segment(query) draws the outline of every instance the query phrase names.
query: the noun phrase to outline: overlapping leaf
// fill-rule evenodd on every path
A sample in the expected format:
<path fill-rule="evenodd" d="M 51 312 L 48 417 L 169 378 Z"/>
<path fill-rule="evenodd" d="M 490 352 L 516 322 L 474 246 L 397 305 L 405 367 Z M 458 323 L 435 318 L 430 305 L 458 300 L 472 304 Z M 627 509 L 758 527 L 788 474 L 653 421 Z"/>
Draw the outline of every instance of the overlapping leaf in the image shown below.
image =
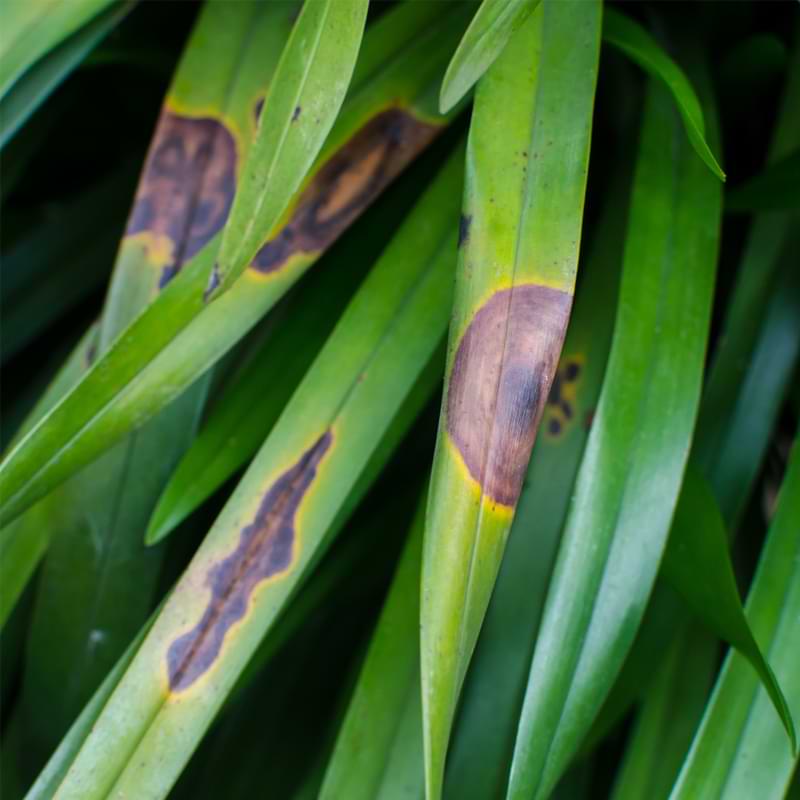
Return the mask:
<path fill-rule="evenodd" d="M 415 209 L 352 302 L 170 598 L 85 743 L 60 788 L 58 797 L 104 798 L 109 792 L 160 797 L 166 794 L 258 644 L 325 543 L 326 533 L 445 331 L 452 286 L 462 150 L 457 151 Z M 415 258 L 408 258 L 408 242 L 414 242 Z"/>
<path fill-rule="evenodd" d="M 707 142 L 702 107 L 691 84 L 682 70 L 662 49 L 646 30 L 637 23 L 613 9 L 608 9 L 604 17 L 603 37 L 606 42 L 618 48 L 636 62 L 652 76 L 662 81 L 672 94 L 679 110 L 689 139 L 699 155 L 717 177 L 724 180 L 725 175 Z"/>
<path fill-rule="evenodd" d="M 467 178 L 461 224 L 459 265 L 442 409 L 426 524 L 421 612 L 422 640 L 421 648 L 427 797 L 439 800 L 449 737 L 458 696 L 495 580 L 537 430 L 555 374 L 571 308 L 579 248 L 600 37 L 601 5 L 544 2 L 510 41 L 478 86 L 467 154 Z"/>
<path fill-rule="evenodd" d="M 229 288 L 256 256 L 263 242 L 273 240 L 288 220 L 279 221 L 321 149 L 339 112 L 353 72 L 365 24 L 368 0 L 316 0 L 303 5 L 284 49 L 262 111 L 254 143 L 244 167 L 207 292 L 212 298 Z"/>
<path fill-rule="evenodd" d="M 76 389 L 23 440 L 0 468 L 0 488 L 5 502 L 1 516 L 7 521 L 131 430 L 142 424 L 204 372 L 262 316 L 419 151 L 441 131 L 447 119 L 434 114 L 430 92 L 438 80 L 451 46 L 465 25 L 464 9 L 446 4 L 409 3 L 389 13 L 368 31 L 346 103 L 315 165 L 293 203 L 288 223 L 277 237 L 264 244 L 251 265 L 233 288 L 205 307 L 203 296 L 219 242 L 219 234 L 211 237 L 174 275 L 174 261 L 169 259 L 156 274 L 156 281 L 169 283 L 153 303 L 123 331 Z M 236 73 L 250 80 L 240 93 L 251 102 L 249 117 L 241 121 L 241 130 L 252 130 L 258 105 L 259 72 L 253 60 Z M 251 13 L 290 13 L 290 7 L 256 3 Z M 247 53 L 253 59 L 263 58 L 264 47 L 252 35 Z M 176 87 L 189 94 L 204 82 Z M 227 187 L 224 170 L 214 173 Z"/>
<path fill-rule="evenodd" d="M 442 112 L 448 111 L 460 101 L 498 57 L 510 38 L 524 23 L 536 7 L 540 0 L 483 0 L 449 64 L 442 83 L 439 104 Z"/>

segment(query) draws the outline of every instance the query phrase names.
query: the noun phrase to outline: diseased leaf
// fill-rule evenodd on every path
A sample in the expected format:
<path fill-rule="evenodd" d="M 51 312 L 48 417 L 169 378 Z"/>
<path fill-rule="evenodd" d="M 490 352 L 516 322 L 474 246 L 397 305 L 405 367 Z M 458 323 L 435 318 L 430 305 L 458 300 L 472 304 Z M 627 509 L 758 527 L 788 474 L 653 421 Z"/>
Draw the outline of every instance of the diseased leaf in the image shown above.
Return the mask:
<path fill-rule="evenodd" d="M 325 548 L 328 531 L 398 411 L 443 336 L 451 297 L 462 150 L 457 150 L 416 207 L 353 300 L 171 596 L 60 787 L 59 798 L 89 800 L 117 793 L 158 798 L 166 795 L 244 667 L 311 564 Z M 413 242 L 415 258 L 409 258 L 408 242 Z M 117 720 L 125 718 L 125 730 L 117 729 Z"/>
<path fill-rule="evenodd" d="M 787 791 L 796 767 L 796 759 L 771 700 L 744 655 L 731 651 L 726 660 L 689 755 L 671 796 L 672 800 L 705 797 L 723 798 L 730 800 L 756 797 L 781 798 Z M 778 500 L 778 504 L 748 597 L 746 611 L 754 636 L 760 641 L 784 691 L 793 715 L 800 714 L 800 673 L 797 669 L 797 654 L 800 649 L 800 629 L 797 624 L 800 607 L 800 448 L 795 443 Z"/>
<path fill-rule="evenodd" d="M 633 191 L 615 332 L 604 385 L 579 472 L 533 658 L 509 781 L 508 798 L 543 798 L 548 795 L 588 731 L 632 643 L 654 581 L 677 500 L 697 412 L 713 292 L 721 200 L 719 186 L 689 150 L 665 89 L 651 81 L 648 90 Z"/>
<path fill-rule="evenodd" d="M 444 796 L 472 800 L 501 797 L 504 792 L 529 668 L 552 568 L 575 477 L 597 403 L 611 341 L 622 256 L 631 172 L 624 164 L 629 149 L 622 143 L 618 151 L 624 156 L 610 161 L 611 183 L 604 191 L 589 249 L 581 254 L 575 302 L 558 369 L 542 417 L 542 430 L 534 446 L 503 561 L 466 679 L 446 769 Z M 595 217 L 587 207 L 587 218 Z"/>
<path fill-rule="evenodd" d="M 717 634 L 736 648 L 748 659 L 759 676 L 782 722 L 794 750 L 796 749 L 796 736 L 792 716 L 780 687 L 750 628 L 742 607 L 728 549 L 728 537 L 722 517 L 709 486 L 700 473 L 690 464 L 687 470 L 662 565 L 664 575 L 687 603 L 695 614 Z"/>
<path fill-rule="evenodd" d="M 609 7 L 604 15 L 603 36 L 605 41 L 622 51 L 651 75 L 663 82 L 673 97 L 681 116 L 689 139 L 698 154 L 717 177 L 724 181 L 725 175 L 707 142 L 702 107 L 691 84 L 682 70 L 663 50 L 644 28 L 634 21 Z"/>
<path fill-rule="evenodd" d="M 545 2 L 509 42 L 479 86 L 470 128 L 465 193 L 460 229 L 459 265 L 441 415 L 427 517 L 422 579 L 421 646 L 427 799 L 440 798 L 449 737 L 459 693 L 493 587 L 538 428 L 555 374 L 571 308 L 579 249 L 600 38 L 601 4 Z"/>
<path fill-rule="evenodd" d="M 345 305 L 395 230 L 398 222 L 419 196 L 420 183 L 429 175 L 430 163 L 428 155 L 397 180 L 399 184 L 367 210 L 364 220 L 324 256 L 320 265 L 275 312 L 278 316 L 263 341 L 225 386 L 222 394 L 212 408 L 202 429 L 166 487 L 149 523 L 147 536 L 150 544 L 162 538 L 250 460 L 263 442 L 341 314 Z"/>
<path fill-rule="evenodd" d="M 349 96 L 318 160 L 293 203 L 291 217 L 279 236 L 265 243 L 249 268 L 230 290 L 206 307 L 203 294 L 219 243 L 219 234 L 212 237 L 175 273 L 175 256 L 158 237 L 153 285 L 166 282 L 166 287 L 114 342 L 81 383 L 8 456 L 0 468 L 1 520 L 8 521 L 154 414 L 201 375 L 253 326 L 424 147 L 444 128 L 449 119 L 437 116 L 431 107 L 431 87 L 436 85 L 451 45 L 464 27 L 464 10 L 449 3 L 408 3 L 384 15 L 367 33 Z M 242 23 L 240 6 L 254 13 L 289 13 L 292 7 L 273 3 L 237 4 L 211 4 L 222 11 L 225 24 Z M 249 80 L 240 93 L 251 100 L 256 111 L 263 67 L 255 72 L 244 68 L 236 73 Z M 258 36 L 252 34 L 247 54 L 252 68 L 263 56 Z M 316 217 L 338 205 L 342 207 L 321 226 Z M 243 130 L 252 130 L 255 117 L 252 109 L 241 123 Z M 265 35 L 276 35 L 267 15 L 259 28 Z M 200 91 L 203 80 L 175 90 L 184 93 Z M 151 240 L 135 240 L 140 248 L 153 246 Z M 226 186 L 223 170 L 215 173 Z"/>
<path fill-rule="evenodd" d="M 459 44 L 449 64 L 442 83 L 439 102 L 440 110 L 444 113 L 453 108 L 469 91 L 502 52 L 511 36 L 521 27 L 541 0 L 483 0 L 470 25 Z"/>
<path fill-rule="evenodd" d="M 250 264 L 264 242 L 275 238 L 289 221 L 284 214 L 322 147 L 338 115 L 353 72 L 365 24 L 368 0 L 316 0 L 304 3 L 284 48 L 262 110 L 254 143 L 245 162 L 229 219 L 223 233 L 218 256 L 207 291 L 207 299 L 212 299 L 228 289 Z"/>

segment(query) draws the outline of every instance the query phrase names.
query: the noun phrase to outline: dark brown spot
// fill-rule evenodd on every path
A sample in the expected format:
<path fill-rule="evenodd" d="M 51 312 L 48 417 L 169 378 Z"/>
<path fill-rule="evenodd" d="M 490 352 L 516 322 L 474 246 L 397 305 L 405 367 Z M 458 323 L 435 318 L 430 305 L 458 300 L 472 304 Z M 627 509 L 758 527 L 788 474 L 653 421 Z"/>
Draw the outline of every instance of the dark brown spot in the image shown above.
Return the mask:
<path fill-rule="evenodd" d="M 167 653 L 169 683 L 172 691 L 184 691 L 210 668 L 218 656 L 228 630 L 246 614 L 250 597 L 260 583 L 287 570 L 292 563 L 296 538 L 295 518 L 299 505 L 316 475 L 318 466 L 332 442 L 332 434 L 328 430 L 295 464 L 280 476 L 265 494 L 253 521 L 242 529 L 237 547 L 232 553 L 211 567 L 205 581 L 212 594 L 204 614 L 195 627 L 172 642 Z"/>
<path fill-rule="evenodd" d="M 263 245 L 250 266 L 263 273 L 279 270 L 294 254 L 319 252 L 330 246 L 337 238 L 424 147 L 430 142 L 442 127 L 422 122 L 401 109 L 389 109 L 372 118 L 322 166 L 300 197 L 290 219 L 277 236 Z"/>
<path fill-rule="evenodd" d="M 565 292 L 538 285 L 528 284 L 497 292 L 477 311 L 460 342 L 454 359 L 447 399 L 447 429 L 469 472 L 490 499 L 508 506 L 516 504 L 545 403 L 556 369 L 573 297 Z"/>
<path fill-rule="evenodd" d="M 468 241 L 472 217 L 471 216 L 462 214 L 460 217 L 459 224 L 458 247 L 461 247 Z"/>
<path fill-rule="evenodd" d="M 299 105 L 295 107 L 291 120 L 293 122 L 294 122 L 298 119 L 300 115 L 302 110 L 300 105 Z"/>
<path fill-rule="evenodd" d="M 216 119 L 181 116 L 165 109 L 161 115 L 146 162 L 126 231 L 126 236 L 145 232 L 153 235 L 154 256 L 164 264 L 159 286 L 163 287 L 180 269 L 183 263 L 194 255 L 223 227 L 231 207 L 236 187 L 236 146 L 234 138 L 225 126 Z"/>
<path fill-rule="evenodd" d="M 265 103 L 265 98 L 261 96 L 256 102 L 254 108 L 254 114 L 256 123 L 258 123 Z"/>

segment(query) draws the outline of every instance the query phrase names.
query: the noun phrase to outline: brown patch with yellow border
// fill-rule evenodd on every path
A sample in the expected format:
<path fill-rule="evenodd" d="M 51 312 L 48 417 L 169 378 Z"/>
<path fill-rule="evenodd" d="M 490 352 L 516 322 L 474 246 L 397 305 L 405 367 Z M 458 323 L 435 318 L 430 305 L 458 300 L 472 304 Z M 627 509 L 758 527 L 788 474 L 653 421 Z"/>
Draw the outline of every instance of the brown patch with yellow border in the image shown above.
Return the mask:
<path fill-rule="evenodd" d="M 163 268 L 158 287 L 163 287 L 180 269 L 183 263 L 192 257 L 224 226 L 233 201 L 236 187 L 236 143 L 230 131 L 218 120 L 206 117 L 194 118 L 180 115 L 165 109 L 161 114 L 146 162 L 126 231 L 127 236 L 143 233 L 152 234 L 154 249 L 158 251 L 156 259 Z"/>
<path fill-rule="evenodd" d="M 573 299 L 569 293 L 536 284 L 527 284 L 496 292 L 475 314 L 460 342 L 453 363 L 447 399 L 447 430 L 472 477 L 479 483 L 485 494 L 497 503 L 513 507 L 518 499 L 538 427 L 556 369 Z"/>
<path fill-rule="evenodd" d="M 281 268 L 294 254 L 319 252 L 330 246 L 335 240 L 403 169 L 442 130 L 441 126 L 425 123 L 404 110 L 394 108 L 382 112 L 371 119 L 325 163 L 301 195 L 289 220 L 276 237 L 262 246 L 250 266 L 263 273 L 273 272 Z"/>
<path fill-rule="evenodd" d="M 300 459 L 277 479 L 264 495 L 254 519 L 241 530 L 238 545 L 233 552 L 210 568 L 205 582 L 212 593 L 204 613 L 196 626 L 173 641 L 166 654 L 170 689 L 175 692 L 187 689 L 210 668 L 218 657 L 228 630 L 246 615 L 251 594 L 264 581 L 288 570 L 293 560 L 296 540 L 296 515 L 300 504 L 316 475 L 318 466 L 332 443 L 332 434 L 327 430 Z"/>

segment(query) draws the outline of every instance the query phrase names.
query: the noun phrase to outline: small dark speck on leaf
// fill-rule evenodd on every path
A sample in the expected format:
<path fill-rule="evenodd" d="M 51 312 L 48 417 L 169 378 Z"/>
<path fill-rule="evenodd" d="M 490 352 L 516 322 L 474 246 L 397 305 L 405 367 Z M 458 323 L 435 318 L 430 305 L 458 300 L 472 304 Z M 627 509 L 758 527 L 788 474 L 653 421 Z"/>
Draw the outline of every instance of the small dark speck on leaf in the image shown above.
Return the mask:
<path fill-rule="evenodd" d="M 468 241 L 471 223 L 471 216 L 461 214 L 459 222 L 458 248 Z"/>
<path fill-rule="evenodd" d="M 301 113 L 302 109 L 300 105 L 299 105 L 295 107 L 291 120 L 293 122 L 294 122 L 298 119 Z"/>

